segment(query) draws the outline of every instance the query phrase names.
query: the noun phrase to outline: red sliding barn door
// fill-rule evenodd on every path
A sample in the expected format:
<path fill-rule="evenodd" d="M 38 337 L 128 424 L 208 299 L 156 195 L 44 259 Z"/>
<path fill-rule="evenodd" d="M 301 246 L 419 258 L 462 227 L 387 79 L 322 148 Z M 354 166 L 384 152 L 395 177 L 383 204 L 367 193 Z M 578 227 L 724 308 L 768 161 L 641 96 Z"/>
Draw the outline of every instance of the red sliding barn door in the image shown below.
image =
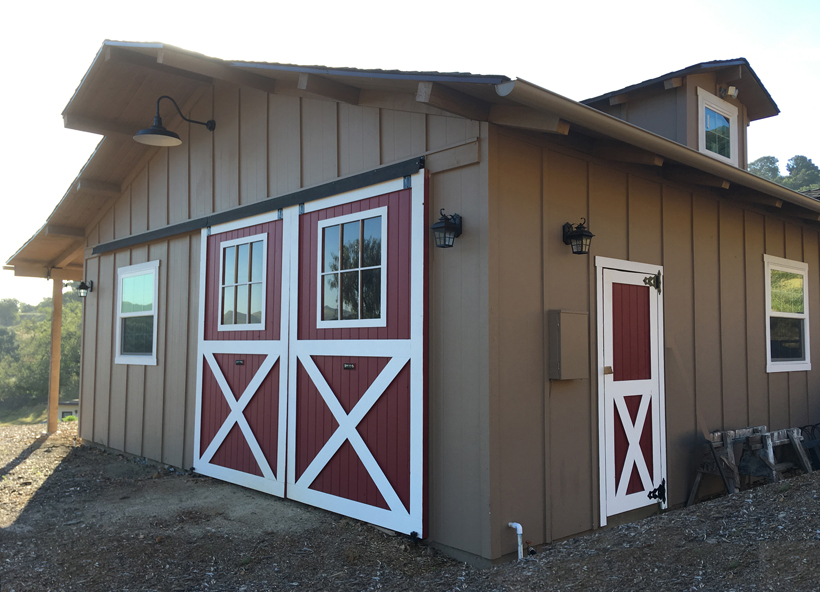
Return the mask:
<path fill-rule="evenodd" d="M 424 256 L 425 234 L 422 175 L 413 187 L 365 197 L 359 192 L 344 199 L 336 198 L 306 204 L 306 212 L 293 222 L 298 236 L 298 252 L 292 263 L 297 279 L 291 291 L 291 333 L 288 441 L 288 497 L 406 533 L 423 531 L 422 516 L 423 433 L 424 386 L 423 382 Z"/>
<path fill-rule="evenodd" d="M 194 466 L 200 473 L 290 498 L 403 532 L 423 534 L 424 416 L 425 247 L 427 240 L 424 206 L 424 171 L 414 175 L 216 227 L 203 234 L 199 373 Z"/>
<path fill-rule="evenodd" d="M 284 495 L 287 358 L 287 331 L 283 330 L 282 305 L 283 257 L 283 221 L 270 220 L 250 225 L 247 221 L 220 226 L 211 235 L 203 237 L 203 321 L 199 347 L 200 376 L 195 449 L 195 468 L 200 473 L 278 495 Z"/>
<path fill-rule="evenodd" d="M 648 274 L 602 269 L 603 395 L 599 404 L 603 405 L 605 456 L 605 490 L 603 502 L 606 508 L 604 517 L 656 503 L 648 494 L 657 488 L 665 478 L 665 444 L 662 420 L 663 398 L 660 360 L 662 339 L 660 315 L 660 291 L 643 280 L 653 277 Z"/>

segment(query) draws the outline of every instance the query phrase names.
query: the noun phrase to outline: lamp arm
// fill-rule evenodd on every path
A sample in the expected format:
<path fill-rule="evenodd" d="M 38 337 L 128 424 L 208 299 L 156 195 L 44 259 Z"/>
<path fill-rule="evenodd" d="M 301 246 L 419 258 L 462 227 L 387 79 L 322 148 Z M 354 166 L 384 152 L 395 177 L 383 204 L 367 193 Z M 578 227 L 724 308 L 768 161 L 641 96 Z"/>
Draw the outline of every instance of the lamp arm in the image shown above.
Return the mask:
<path fill-rule="evenodd" d="M 187 122 L 202 125 L 206 127 L 210 131 L 214 131 L 215 127 L 215 121 L 211 120 L 204 122 L 199 121 L 190 119 L 185 117 L 175 100 L 171 96 L 163 95 L 158 98 L 157 103 L 157 117 L 160 118 L 160 102 L 162 99 L 166 99 L 170 100 L 176 109 L 182 119 Z"/>

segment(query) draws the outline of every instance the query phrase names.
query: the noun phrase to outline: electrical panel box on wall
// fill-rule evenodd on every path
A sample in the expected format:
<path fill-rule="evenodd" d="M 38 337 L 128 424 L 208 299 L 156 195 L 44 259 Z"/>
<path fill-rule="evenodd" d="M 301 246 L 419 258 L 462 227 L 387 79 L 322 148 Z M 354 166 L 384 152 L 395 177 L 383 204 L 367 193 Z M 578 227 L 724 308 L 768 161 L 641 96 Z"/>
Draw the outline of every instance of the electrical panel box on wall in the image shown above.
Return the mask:
<path fill-rule="evenodd" d="M 589 378 L 589 314 L 585 312 L 572 312 L 560 310 L 548 310 L 549 359 L 548 366 L 550 380 L 567 380 Z"/>

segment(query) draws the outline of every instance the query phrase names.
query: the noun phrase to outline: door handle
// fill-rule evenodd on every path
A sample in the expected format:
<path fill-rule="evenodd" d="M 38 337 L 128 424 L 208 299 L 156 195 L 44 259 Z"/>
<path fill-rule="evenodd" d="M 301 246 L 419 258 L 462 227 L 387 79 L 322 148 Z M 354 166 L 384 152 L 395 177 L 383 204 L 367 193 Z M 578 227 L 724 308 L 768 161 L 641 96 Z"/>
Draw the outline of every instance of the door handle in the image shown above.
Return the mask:
<path fill-rule="evenodd" d="M 603 371 L 604 375 L 611 375 L 614 373 L 612 367 L 610 366 L 605 366 Z"/>

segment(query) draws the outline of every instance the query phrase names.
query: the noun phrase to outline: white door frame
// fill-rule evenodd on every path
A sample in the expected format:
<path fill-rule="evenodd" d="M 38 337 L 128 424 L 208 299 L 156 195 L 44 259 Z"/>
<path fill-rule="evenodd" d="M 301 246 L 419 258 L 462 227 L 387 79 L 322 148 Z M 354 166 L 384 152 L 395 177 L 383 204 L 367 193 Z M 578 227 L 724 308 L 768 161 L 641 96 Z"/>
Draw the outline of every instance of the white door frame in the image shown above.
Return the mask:
<path fill-rule="evenodd" d="M 666 434 L 664 345 L 663 266 L 595 256 L 596 274 L 597 328 L 597 355 L 598 413 L 600 516 L 600 527 L 606 526 L 608 516 L 618 512 L 608 512 L 607 501 L 607 453 L 604 360 L 605 362 L 604 301 L 604 270 L 609 270 L 648 275 L 661 274 L 661 291 L 658 295 L 657 326 L 657 354 L 659 393 L 658 399 L 660 450 L 660 474 L 655 477 L 657 483 L 666 478 Z M 666 490 L 669 489 L 667 480 Z"/>

